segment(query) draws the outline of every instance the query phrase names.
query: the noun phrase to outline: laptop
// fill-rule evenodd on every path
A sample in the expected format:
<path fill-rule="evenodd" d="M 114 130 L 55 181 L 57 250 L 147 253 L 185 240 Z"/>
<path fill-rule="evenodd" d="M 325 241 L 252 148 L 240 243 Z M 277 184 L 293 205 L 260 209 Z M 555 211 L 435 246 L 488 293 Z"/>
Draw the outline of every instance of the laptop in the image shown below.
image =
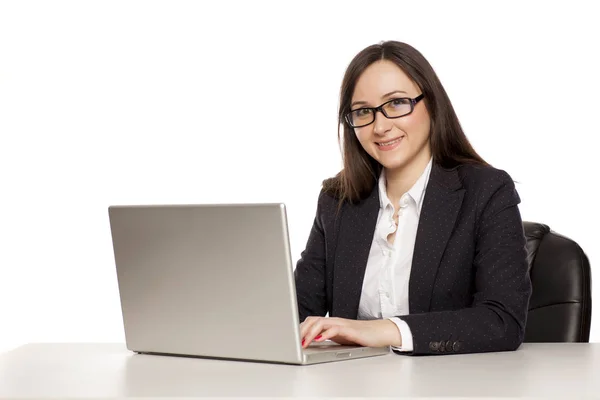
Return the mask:
<path fill-rule="evenodd" d="M 281 203 L 259 204 L 110 206 L 108 209 L 127 349 L 139 353 L 192 356 L 223 359 L 246 360 L 303 365 L 389 354 L 390 347 L 373 348 L 357 346 L 343 346 L 330 342 L 314 343 L 306 349 L 302 349 L 285 205 Z"/>

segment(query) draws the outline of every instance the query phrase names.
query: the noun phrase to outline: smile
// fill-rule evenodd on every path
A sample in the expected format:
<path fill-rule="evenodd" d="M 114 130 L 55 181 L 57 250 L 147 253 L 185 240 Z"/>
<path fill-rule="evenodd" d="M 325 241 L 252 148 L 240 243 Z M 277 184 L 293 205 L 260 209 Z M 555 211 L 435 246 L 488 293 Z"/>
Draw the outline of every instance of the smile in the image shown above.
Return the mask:
<path fill-rule="evenodd" d="M 387 142 L 376 142 L 377 145 L 381 147 L 385 147 L 390 146 L 399 142 L 404 136 L 402 136 L 400 137 L 395 139 Z"/>

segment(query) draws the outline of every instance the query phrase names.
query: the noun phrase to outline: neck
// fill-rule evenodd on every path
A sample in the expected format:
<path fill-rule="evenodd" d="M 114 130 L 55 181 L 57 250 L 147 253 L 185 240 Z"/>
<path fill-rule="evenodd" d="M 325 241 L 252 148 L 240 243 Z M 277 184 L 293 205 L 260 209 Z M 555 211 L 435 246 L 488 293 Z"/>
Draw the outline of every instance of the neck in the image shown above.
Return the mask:
<path fill-rule="evenodd" d="M 398 168 L 385 170 L 386 186 L 387 197 L 395 204 L 399 201 L 403 194 L 407 192 L 415 183 L 422 174 L 431 158 L 431 152 L 428 150 L 421 153 L 414 159 L 409 162 L 408 164 Z"/>

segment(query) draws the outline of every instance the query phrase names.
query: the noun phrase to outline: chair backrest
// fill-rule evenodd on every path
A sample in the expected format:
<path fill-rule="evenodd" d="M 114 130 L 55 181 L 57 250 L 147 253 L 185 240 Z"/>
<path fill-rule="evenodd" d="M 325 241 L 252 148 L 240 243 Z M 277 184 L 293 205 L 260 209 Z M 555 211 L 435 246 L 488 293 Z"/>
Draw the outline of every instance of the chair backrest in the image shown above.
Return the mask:
<path fill-rule="evenodd" d="M 589 260 L 579 245 L 574 241 L 551 230 L 546 224 L 523 221 L 532 288 L 525 337 L 525 342 L 589 342 L 591 317 L 591 276 Z"/>

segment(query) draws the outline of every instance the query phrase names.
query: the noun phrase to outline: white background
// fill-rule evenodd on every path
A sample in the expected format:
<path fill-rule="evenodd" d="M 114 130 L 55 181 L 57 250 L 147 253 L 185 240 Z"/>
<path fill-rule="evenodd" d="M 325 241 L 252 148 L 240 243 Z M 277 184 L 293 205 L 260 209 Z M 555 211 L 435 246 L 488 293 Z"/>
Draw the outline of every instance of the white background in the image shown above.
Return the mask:
<path fill-rule="evenodd" d="M 542 222 L 577 241 L 587 253 L 595 273 L 599 261 L 597 200 L 598 172 L 597 154 L 600 78 L 598 13 L 584 2 L 434 2 L 397 0 L 389 2 L 339 2 L 95 1 L 2 1 L 0 12 L 0 352 L 28 342 L 124 342 L 107 207 L 113 204 L 280 202 L 287 203 L 294 263 L 303 249 L 314 217 L 321 180 L 337 172 L 342 164 L 337 145 L 336 116 L 340 82 L 346 66 L 360 49 L 383 40 L 402 40 L 416 47 L 431 62 L 448 92 L 469 139 L 487 161 L 511 174 L 522 198 L 521 211 L 524 219 Z M 591 342 L 600 340 L 600 316 L 594 309 Z"/>

